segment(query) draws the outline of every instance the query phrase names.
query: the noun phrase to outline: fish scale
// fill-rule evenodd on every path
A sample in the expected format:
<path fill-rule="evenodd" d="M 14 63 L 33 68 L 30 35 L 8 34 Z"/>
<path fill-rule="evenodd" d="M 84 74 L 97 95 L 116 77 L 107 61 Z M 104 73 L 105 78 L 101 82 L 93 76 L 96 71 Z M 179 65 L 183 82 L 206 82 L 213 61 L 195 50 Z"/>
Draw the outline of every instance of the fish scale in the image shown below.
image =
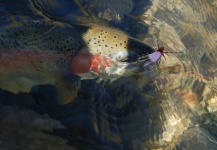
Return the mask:
<path fill-rule="evenodd" d="M 77 38 L 75 41 L 76 36 L 72 34 L 76 33 L 77 32 L 73 30 L 73 28 L 65 24 L 51 23 L 53 24 L 43 21 L 42 19 L 34 21 L 34 18 L 28 19 L 21 17 L 18 20 L 18 21 L 23 20 L 27 20 L 19 23 L 21 24 L 16 24 L 17 20 L 17 17 L 12 17 L 8 20 L 15 20 L 13 24 L 10 25 L 6 24 L 5 26 L 1 26 L 1 43 L 0 48 L 9 49 L 15 48 L 18 49 L 27 48 L 31 48 L 32 50 L 36 49 L 45 50 L 63 51 L 72 50 L 76 51 L 75 43 L 77 43 Z"/>
<path fill-rule="evenodd" d="M 45 68 L 49 71 L 49 68 L 57 68 L 59 64 L 63 67 L 67 68 L 68 59 L 74 56 L 75 52 L 79 50 L 81 43 L 78 42 L 79 37 L 76 37 L 76 35 L 70 36 L 77 32 L 73 30 L 73 28 L 68 25 L 64 24 L 56 23 L 50 23 L 45 21 L 41 19 L 36 19 L 27 17 L 11 16 L 9 20 L 14 20 L 11 25 L 7 25 L 12 21 L 5 20 L 6 23 L 1 27 L 1 34 L 2 38 L 0 40 L 1 45 L 0 46 L 1 51 L 14 51 L 14 50 L 22 52 L 25 48 L 30 52 L 34 53 L 38 53 L 40 55 L 44 55 L 48 51 L 52 51 L 65 56 L 60 59 L 56 62 L 47 64 L 47 68 L 43 66 Z M 35 62 L 35 66 L 40 65 L 36 60 Z M 38 68 L 43 68 L 41 66 Z M 26 67 L 31 68 L 30 66 Z M 38 69 L 36 70 L 42 70 Z M 14 56 L 16 55 L 11 55 Z M 16 58 L 11 58 L 14 59 Z"/>

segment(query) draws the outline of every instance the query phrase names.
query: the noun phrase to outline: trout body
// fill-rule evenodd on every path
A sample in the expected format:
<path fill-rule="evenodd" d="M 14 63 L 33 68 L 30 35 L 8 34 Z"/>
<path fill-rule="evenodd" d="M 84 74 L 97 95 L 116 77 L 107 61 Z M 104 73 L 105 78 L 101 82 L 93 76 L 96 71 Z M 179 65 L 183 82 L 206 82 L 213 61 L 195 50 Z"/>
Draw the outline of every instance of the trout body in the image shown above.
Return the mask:
<path fill-rule="evenodd" d="M 79 89 L 80 85 L 77 80 L 69 79 L 75 75 L 81 77 L 81 79 L 91 79 L 97 77 L 105 80 L 111 78 L 116 78 L 122 76 L 127 76 L 131 75 L 136 71 L 143 69 L 143 65 L 139 59 L 142 56 L 150 54 L 154 52 L 152 48 L 137 40 L 128 36 L 124 33 L 115 29 L 92 24 L 86 25 L 70 24 L 48 21 L 42 18 L 32 16 L 16 15 L 4 15 L 0 17 L 0 88 L 16 93 L 21 92 L 29 92 L 33 86 L 49 84 L 56 85 L 57 89 L 60 88 L 60 99 L 67 99 L 64 97 L 68 96 L 68 100 L 74 97 L 69 95 L 74 89 L 75 93 Z M 66 89 L 68 89 L 68 93 L 66 94 Z M 69 103 L 64 101 L 63 103 Z"/>

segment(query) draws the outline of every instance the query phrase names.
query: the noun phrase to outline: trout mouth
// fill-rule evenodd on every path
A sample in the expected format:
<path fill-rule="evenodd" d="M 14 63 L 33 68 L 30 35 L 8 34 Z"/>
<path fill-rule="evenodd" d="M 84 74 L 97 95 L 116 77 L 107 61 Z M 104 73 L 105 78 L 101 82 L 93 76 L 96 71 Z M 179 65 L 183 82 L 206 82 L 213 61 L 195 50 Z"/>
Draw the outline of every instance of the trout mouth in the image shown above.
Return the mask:
<path fill-rule="evenodd" d="M 120 76 L 129 76 L 134 74 L 139 73 L 146 71 L 149 71 L 155 67 L 158 63 L 159 62 L 152 62 L 148 56 L 149 55 L 144 55 L 146 56 L 139 57 L 134 61 L 130 61 L 129 59 L 125 59 L 125 58 L 120 61 L 120 60 L 113 64 L 112 66 L 105 69 L 105 72 L 110 75 L 112 74 L 116 74 Z"/>
<path fill-rule="evenodd" d="M 128 59 L 124 59 L 120 65 L 120 63 L 115 67 L 117 68 L 116 73 L 122 74 L 126 74 L 130 75 L 131 73 L 131 75 L 136 73 L 140 73 L 145 71 L 149 71 L 155 67 L 159 64 L 159 61 L 153 61 L 151 60 L 149 55 L 145 55 L 138 57 L 135 61 L 131 61 Z"/>
<path fill-rule="evenodd" d="M 161 58 L 154 60 L 152 57 L 152 53 L 150 54 L 146 54 L 138 57 L 134 59 L 132 59 L 129 57 L 123 57 L 118 60 L 115 60 L 114 64 L 111 65 L 113 66 L 108 67 L 105 69 L 105 73 L 111 77 L 109 78 L 124 76 L 141 75 L 141 76 L 144 75 L 145 72 L 149 72 L 150 71 L 159 65 L 160 59 Z"/>
<path fill-rule="evenodd" d="M 162 52 L 155 51 L 154 53 L 146 54 L 141 54 L 139 55 L 134 52 L 135 51 L 122 52 L 124 51 L 117 53 L 114 57 L 113 55 L 113 60 L 115 57 L 116 66 L 116 70 L 112 72 L 114 72 L 120 74 L 133 74 L 142 72 L 146 71 L 149 71 L 159 64 L 161 53 Z M 155 54 L 156 53 L 158 54 Z"/>

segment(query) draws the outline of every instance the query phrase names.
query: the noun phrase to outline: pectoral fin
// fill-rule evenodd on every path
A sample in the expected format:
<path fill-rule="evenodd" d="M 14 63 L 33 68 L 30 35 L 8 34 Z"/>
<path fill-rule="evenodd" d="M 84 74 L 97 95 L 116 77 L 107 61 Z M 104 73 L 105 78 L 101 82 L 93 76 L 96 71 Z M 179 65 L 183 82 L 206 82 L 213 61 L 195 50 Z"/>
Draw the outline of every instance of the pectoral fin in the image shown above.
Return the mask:
<path fill-rule="evenodd" d="M 79 76 L 74 75 L 70 74 L 71 75 L 67 75 L 59 76 L 56 80 L 56 81 L 55 85 L 57 90 L 58 96 L 58 103 L 61 105 L 67 104 L 74 101 L 77 96 L 77 93 L 80 88 L 81 84 L 81 81 Z"/>

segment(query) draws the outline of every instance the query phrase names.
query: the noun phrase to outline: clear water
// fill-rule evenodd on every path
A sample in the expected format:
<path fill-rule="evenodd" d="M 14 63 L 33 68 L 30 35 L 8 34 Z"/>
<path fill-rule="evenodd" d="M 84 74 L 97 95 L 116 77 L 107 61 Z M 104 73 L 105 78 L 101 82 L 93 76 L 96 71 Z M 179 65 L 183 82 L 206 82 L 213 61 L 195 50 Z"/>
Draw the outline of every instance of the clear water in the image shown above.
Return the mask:
<path fill-rule="evenodd" d="M 0 12 L 14 14 L 35 14 L 56 21 L 69 23 L 86 23 L 93 22 L 97 23 L 106 22 L 124 31 L 131 36 L 139 39 L 149 45 L 155 47 L 158 35 L 160 45 L 165 47 L 166 51 L 183 53 L 167 53 L 166 59 L 162 59 L 159 68 L 138 77 L 123 77 L 111 83 L 103 82 L 98 83 L 94 80 L 86 80 L 82 82 L 76 101 L 67 105 L 59 106 L 54 102 L 52 97 L 46 97 L 46 93 L 51 93 L 55 96 L 55 88 L 51 85 L 40 86 L 34 87 L 31 93 L 21 93 L 16 95 L 4 90 L 0 91 L 1 108 L 0 113 L 0 142 L 0 148 L 5 149 L 108 149 L 126 150 L 131 149 L 135 150 L 146 149 L 210 149 L 217 149 L 217 49 L 217 0 L 185 0 L 181 1 L 173 0 L 162 1 L 158 0 L 149 1 L 145 0 L 77 0 L 73 1 L 65 0 L 26 0 L 12 1 L 0 0 Z"/>

